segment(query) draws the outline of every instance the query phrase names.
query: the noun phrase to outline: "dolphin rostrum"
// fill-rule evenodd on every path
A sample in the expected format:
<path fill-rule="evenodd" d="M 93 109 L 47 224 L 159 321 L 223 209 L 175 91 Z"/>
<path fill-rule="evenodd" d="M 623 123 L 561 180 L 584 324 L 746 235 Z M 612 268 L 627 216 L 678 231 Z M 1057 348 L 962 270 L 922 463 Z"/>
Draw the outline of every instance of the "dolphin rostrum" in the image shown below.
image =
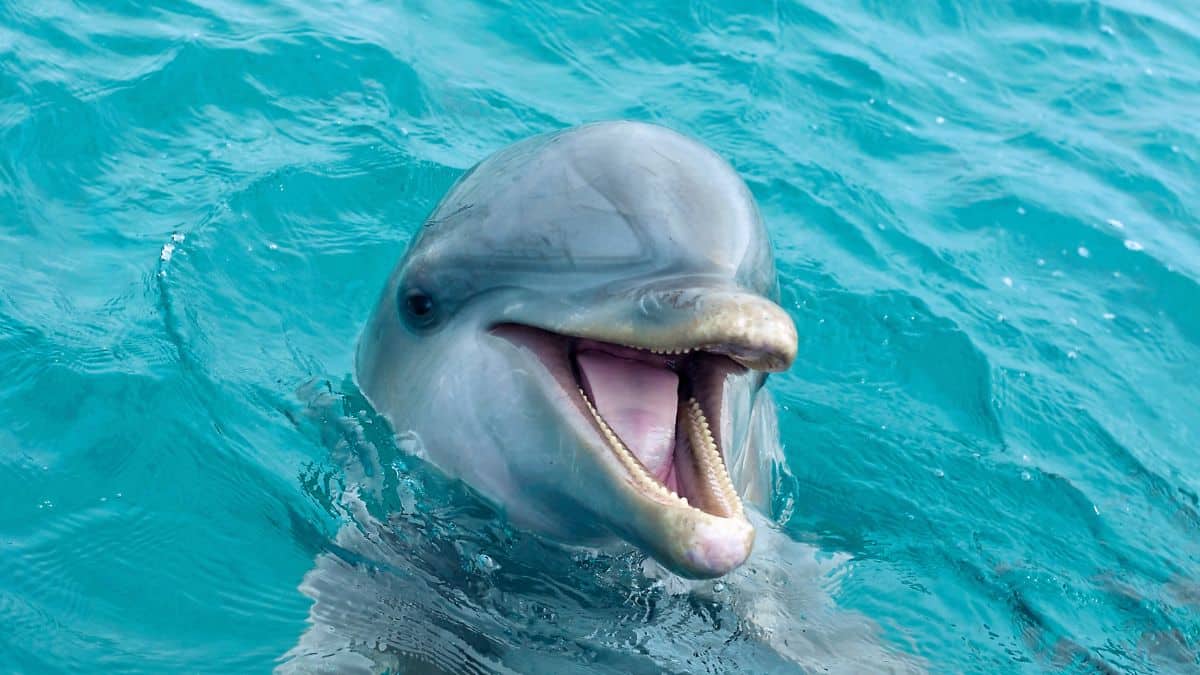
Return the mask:
<path fill-rule="evenodd" d="M 628 121 L 586 125 L 518 142 L 487 158 L 458 180 L 434 210 L 391 275 L 358 345 L 356 373 L 361 391 L 398 432 L 412 432 L 428 460 L 497 503 L 514 523 L 570 544 L 593 545 L 620 538 L 635 545 L 681 576 L 718 577 L 743 564 L 751 550 L 755 532 L 742 502 L 762 458 L 777 455 L 777 432 L 763 434 L 752 420 L 772 403 L 761 389 L 767 373 L 788 368 L 798 348 L 794 323 L 776 303 L 778 292 L 771 248 L 751 192 L 729 164 L 699 142 L 661 127 Z"/>

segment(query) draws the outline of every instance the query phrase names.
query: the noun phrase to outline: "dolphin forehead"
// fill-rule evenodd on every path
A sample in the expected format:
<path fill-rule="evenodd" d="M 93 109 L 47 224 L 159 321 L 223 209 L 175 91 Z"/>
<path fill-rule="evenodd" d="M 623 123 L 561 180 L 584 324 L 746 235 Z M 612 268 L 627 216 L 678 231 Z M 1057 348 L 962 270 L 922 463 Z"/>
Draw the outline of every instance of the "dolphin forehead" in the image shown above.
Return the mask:
<path fill-rule="evenodd" d="M 774 270 L 767 237 L 752 195 L 733 167 L 699 142 L 663 127 L 635 122 L 610 122 L 583 126 L 522 141 L 484 160 L 459 180 L 431 215 L 409 254 L 409 264 L 421 268 L 464 267 L 496 284 L 536 285 L 539 276 L 552 286 L 618 277 L 629 279 L 665 274 L 718 276 L 748 290 L 770 295 L 774 285 Z"/>

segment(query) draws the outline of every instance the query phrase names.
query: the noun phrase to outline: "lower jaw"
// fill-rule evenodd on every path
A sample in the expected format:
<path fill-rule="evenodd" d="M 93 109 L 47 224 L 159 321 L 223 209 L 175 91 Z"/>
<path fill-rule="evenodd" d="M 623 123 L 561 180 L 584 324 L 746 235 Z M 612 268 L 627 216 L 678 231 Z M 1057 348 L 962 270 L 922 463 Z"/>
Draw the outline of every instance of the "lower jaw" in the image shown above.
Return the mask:
<path fill-rule="evenodd" d="M 641 507 L 625 515 L 634 518 L 642 518 L 642 522 L 628 524 L 632 539 L 672 572 L 688 578 L 713 578 L 721 576 L 742 564 L 749 555 L 753 545 L 754 529 L 746 518 L 743 505 L 728 471 L 715 429 L 700 400 L 711 401 L 709 409 L 719 410 L 721 389 L 689 392 L 678 397 L 674 449 L 666 474 L 653 475 L 607 423 L 584 388 L 580 386 L 578 394 L 595 428 L 640 498 Z"/>
<path fill-rule="evenodd" d="M 546 368 L 553 381 L 590 429 L 583 433 L 600 437 L 581 441 L 613 468 L 597 481 L 616 483 L 594 494 L 604 502 L 591 505 L 607 522 L 606 528 L 643 549 L 674 573 L 693 578 L 710 578 L 724 574 L 744 561 L 752 545 L 753 531 L 727 469 L 716 427 L 723 406 L 724 383 L 728 375 L 745 372 L 745 368 L 718 354 L 694 353 L 689 356 L 660 355 L 648 360 L 673 369 L 681 376 L 675 400 L 676 414 L 674 447 L 669 470 L 653 474 L 604 419 L 581 379 L 574 353 L 581 339 L 510 324 L 493 329 L 494 333 L 531 351 Z M 573 417 L 573 410 L 562 413 Z"/>
<path fill-rule="evenodd" d="M 652 557 L 663 567 L 675 574 L 686 578 L 707 579 L 723 576 L 744 563 L 751 553 L 755 537 L 754 527 L 744 514 L 734 517 L 720 517 L 689 507 L 676 508 L 648 500 L 635 499 L 627 503 L 627 520 L 617 527 L 620 536 Z"/>

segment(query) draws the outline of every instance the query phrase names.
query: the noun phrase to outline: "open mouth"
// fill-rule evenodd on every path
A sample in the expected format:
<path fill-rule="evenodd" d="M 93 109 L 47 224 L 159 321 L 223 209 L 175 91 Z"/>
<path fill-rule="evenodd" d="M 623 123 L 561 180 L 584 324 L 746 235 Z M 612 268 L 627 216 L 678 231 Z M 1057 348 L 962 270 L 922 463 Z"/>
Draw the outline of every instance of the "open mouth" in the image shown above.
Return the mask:
<path fill-rule="evenodd" d="M 647 349 L 564 335 L 508 322 L 497 326 L 491 332 L 533 351 L 626 470 L 629 479 L 643 495 L 669 506 L 698 510 L 720 518 L 742 517 L 743 506 L 727 470 L 720 429 L 725 380 L 729 375 L 743 372 L 747 369 L 729 357 L 710 348 Z"/>

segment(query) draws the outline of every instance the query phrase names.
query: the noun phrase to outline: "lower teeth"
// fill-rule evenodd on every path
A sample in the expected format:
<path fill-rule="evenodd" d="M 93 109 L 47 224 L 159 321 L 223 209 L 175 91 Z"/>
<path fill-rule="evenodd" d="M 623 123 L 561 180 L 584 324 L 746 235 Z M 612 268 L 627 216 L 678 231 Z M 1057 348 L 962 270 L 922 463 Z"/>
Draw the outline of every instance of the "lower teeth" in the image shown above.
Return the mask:
<path fill-rule="evenodd" d="M 699 473 L 707 481 L 710 492 L 727 514 L 740 515 L 743 508 L 714 439 L 708 421 L 696 399 L 692 398 L 687 403 L 689 440 Z M 641 462 L 624 444 L 600 415 L 582 388 L 580 394 L 607 441 L 639 487 L 648 492 L 682 504 L 696 510 L 701 510 L 689 504 L 687 498 L 681 496 L 653 477 Z"/>
<path fill-rule="evenodd" d="M 693 398 L 688 401 L 688 408 L 690 415 L 689 433 L 691 442 L 692 451 L 702 474 L 708 481 L 711 493 L 721 504 L 727 513 L 742 514 L 742 506 L 720 452 L 717 447 L 707 420 L 697 400 Z"/>

